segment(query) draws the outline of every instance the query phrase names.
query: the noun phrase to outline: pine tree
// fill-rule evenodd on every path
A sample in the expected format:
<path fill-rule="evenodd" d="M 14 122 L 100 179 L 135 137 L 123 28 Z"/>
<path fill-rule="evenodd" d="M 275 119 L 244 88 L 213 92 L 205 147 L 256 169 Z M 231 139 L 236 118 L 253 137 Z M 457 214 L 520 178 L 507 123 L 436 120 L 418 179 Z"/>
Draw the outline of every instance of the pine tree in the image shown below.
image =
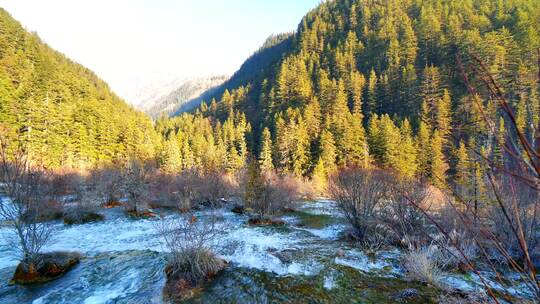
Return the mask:
<path fill-rule="evenodd" d="M 183 163 L 182 165 L 181 151 L 177 141 L 174 138 L 169 140 L 165 141 L 161 157 L 161 167 L 165 172 L 170 173 L 179 173 L 182 169 Z"/>
<path fill-rule="evenodd" d="M 310 157 L 309 144 L 309 139 L 308 135 L 307 128 L 302 118 L 300 117 L 296 125 L 295 132 L 294 143 L 294 147 L 292 153 L 292 166 L 291 170 L 293 174 L 299 177 L 304 176 L 308 170 Z"/>
<path fill-rule="evenodd" d="M 451 114 L 451 99 L 449 93 L 447 89 L 445 89 L 442 98 L 438 101 L 437 108 L 437 127 L 442 137 L 445 144 L 448 142 L 451 131 L 451 121 L 452 123 Z"/>
<path fill-rule="evenodd" d="M 430 138 L 431 136 L 430 131 L 426 123 L 422 119 L 419 123 L 417 138 L 417 147 L 418 173 L 420 177 L 424 178 L 428 178 L 431 173 L 431 168 L 432 150 Z"/>
<path fill-rule="evenodd" d="M 408 120 L 409 119 L 405 119 L 402 124 L 400 130 L 401 139 L 399 145 L 397 149 L 398 154 L 397 157 L 397 161 L 395 165 L 396 170 L 402 175 L 408 177 L 412 177 L 416 175 L 418 165 L 417 162 L 417 153 L 415 145 L 413 138 L 412 129 Z"/>
<path fill-rule="evenodd" d="M 328 173 L 325 167 L 324 162 L 322 158 L 319 158 L 313 170 L 312 175 L 312 180 L 315 185 L 316 185 L 317 189 L 320 193 L 325 193 L 326 190 L 328 185 Z"/>
<path fill-rule="evenodd" d="M 336 158 L 337 156 L 335 142 L 332 133 L 327 130 L 323 130 L 320 137 L 319 144 L 319 158 L 322 163 L 324 167 L 325 172 L 329 173 L 333 173 L 336 169 Z"/>
<path fill-rule="evenodd" d="M 445 156 L 443 152 L 443 140 L 439 130 L 434 130 L 431 140 L 431 149 L 432 153 L 431 158 L 431 172 L 430 177 L 432 184 L 442 189 L 446 187 L 447 181 L 447 177 L 446 173 L 448 169 L 448 165 L 446 162 Z"/>
<path fill-rule="evenodd" d="M 456 152 L 456 160 L 454 181 L 455 181 L 457 193 L 460 195 L 463 200 L 467 200 L 469 195 L 468 190 L 470 186 L 471 182 L 470 177 L 470 171 L 471 165 L 469 160 L 468 151 L 462 139 L 459 144 L 459 147 Z"/>
<path fill-rule="evenodd" d="M 372 114 L 377 113 L 376 111 L 377 107 L 377 86 L 378 78 L 376 74 L 374 69 L 372 69 L 370 73 L 366 96 L 367 96 L 366 101 L 367 99 L 366 112 L 368 117 L 371 117 Z"/>
<path fill-rule="evenodd" d="M 261 151 L 260 153 L 259 160 L 259 164 L 260 168 L 263 172 L 272 171 L 274 168 L 272 156 L 272 141 L 270 132 L 268 128 L 264 128 L 262 135 Z"/>

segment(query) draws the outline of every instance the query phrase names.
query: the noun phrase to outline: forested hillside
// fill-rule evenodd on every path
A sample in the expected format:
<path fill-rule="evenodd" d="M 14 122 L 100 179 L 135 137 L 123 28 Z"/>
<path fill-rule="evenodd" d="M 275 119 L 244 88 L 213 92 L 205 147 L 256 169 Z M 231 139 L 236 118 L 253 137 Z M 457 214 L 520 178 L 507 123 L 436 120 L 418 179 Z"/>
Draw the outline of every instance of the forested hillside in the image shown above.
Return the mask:
<path fill-rule="evenodd" d="M 469 68 L 460 71 L 458 59 L 466 66 L 484 64 L 501 84 L 513 107 L 520 127 L 534 143 L 534 126 L 538 124 L 539 106 L 538 70 L 536 48 L 540 47 L 540 2 L 533 0 L 490 1 L 474 0 L 445 1 L 441 0 L 392 0 L 386 1 L 337 0 L 325 2 L 305 16 L 293 36 L 286 36 L 278 44 L 285 43 L 276 57 L 258 61 L 258 68 L 245 73 L 241 69 L 232 79 L 241 79 L 238 87 L 225 91 L 219 101 L 201 105 L 197 114 L 160 122 L 160 130 L 173 144 L 186 147 L 174 157 L 187 168 L 191 162 L 181 162 L 196 154 L 200 134 L 190 135 L 178 130 L 194 129 L 191 124 L 213 126 L 202 140 L 209 145 L 225 145 L 228 157 L 223 160 L 226 168 L 236 168 L 237 156 L 245 162 L 244 143 L 264 168 L 274 168 L 300 176 L 324 176 L 343 166 L 378 166 L 395 170 L 406 176 L 426 177 L 436 185 L 443 186 L 452 178 L 465 186 L 481 180 L 481 158 L 499 159 L 505 139 L 507 120 L 496 108 L 494 100 L 485 91 L 469 92 L 464 80 L 467 74 L 471 84 L 479 83 Z M 232 125 L 245 115 L 249 128 L 242 122 L 240 129 L 225 131 L 223 125 Z M 187 121 L 188 126 L 177 127 Z M 489 123 L 482 122 L 487 116 Z"/>
<path fill-rule="evenodd" d="M 19 139 L 28 151 L 28 156 L 33 164 L 50 168 L 66 167 L 85 168 L 100 162 L 110 162 L 130 156 L 140 158 L 154 157 L 154 148 L 159 142 L 151 121 L 143 114 L 133 109 L 112 93 L 108 86 L 93 73 L 84 67 L 71 61 L 42 42 L 36 34 L 29 33 L 4 10 L 0 8 L 0 126 L 2 135 L 8 140 Z"/>

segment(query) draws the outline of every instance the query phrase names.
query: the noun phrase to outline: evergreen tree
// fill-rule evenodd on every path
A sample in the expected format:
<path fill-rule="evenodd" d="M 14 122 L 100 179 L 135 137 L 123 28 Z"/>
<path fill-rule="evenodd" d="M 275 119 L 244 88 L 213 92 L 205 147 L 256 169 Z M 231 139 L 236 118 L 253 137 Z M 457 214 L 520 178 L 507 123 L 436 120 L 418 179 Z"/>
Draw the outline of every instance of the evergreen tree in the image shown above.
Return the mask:
<path fill-rule="evenodd" d="M 431 140 L 431 149 L 432 153 L 431 158 L 431 172 L 430 177 L 432 184 L 440 188 L 445 188 L 447 181 L 447 177 L 446 173 L 448 169 L 448 165 L 446 162 L 445 156 L 443 152 L 443 140 L 439 130 L 434 130 Z"/>
<path fill-rule="evenodd" d="M 272 156 L 272 141 L 270 132 L 268 128 L 264 128 L 262 135 L 261 152 L 260 151 L 259 161 L 259 165 L 262 171 L 264 172 L 268 171 L 272 171 L 274 168 Z"/>
<path fill-rule="evenodd" d="M 319 160 L 322 161 L 322 164 L 326 173 L 331 173 L 335 171 L 336 167 L 336 159 L 337 155 L 336 151 L 335 142 L 332 133 L 327 130 L 323 130 L 321 134 L 319 142 Z"/>

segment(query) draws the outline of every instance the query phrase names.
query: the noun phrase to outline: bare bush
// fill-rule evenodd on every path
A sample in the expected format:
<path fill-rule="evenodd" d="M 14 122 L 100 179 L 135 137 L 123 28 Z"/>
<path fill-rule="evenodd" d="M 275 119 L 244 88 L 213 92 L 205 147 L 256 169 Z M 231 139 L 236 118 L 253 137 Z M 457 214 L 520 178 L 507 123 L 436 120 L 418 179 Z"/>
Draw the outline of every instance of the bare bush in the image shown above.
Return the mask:
<path fill-rule="evenodd" d="M 194 200 L 198 203 L 208 206 L 214 207 L 219 205 L 222 200 L 226 200 L 233 191 L 233 186 L 223 173 L 215 172 L 209 172 L 205 174 L 197 173 L 192 174 L 194 194 Z"/>
<path fill-rule="evenodd" d="M 170 253 L 169 264 L 166 271 L 169 280 L 184 280 L 191 286 L 195 286 L 203 282 L 211 276 L 216 274 L 225 267 L 224 261 L 220 259 L 210 250 L 209 245 L 221 232 L 217 224 L 217 218 L 213 210 L 209 217 L 202 220 L 197 219 L 195 215 L 191 213 L 184 214 L 177 218 L 162 219 L 157 226 L 158 231 L 163 238 L 166 246 Z"/>
<path fill-rule="evenodd" d="M 95 184 L 90 183 L 90 184 L 81 183 L 77 188 L 75 201 L 67 204 L 64 208 L 64 222 L 67 224 L 82 224 L 84 223 L 102 220 L 104 217 L 97 213 L 100 207 L 102 198 L 99 192 L 95 187 Z"/>
<path fill-rule="evenodd" d="M 422 211 L 408 202 L 412 199 L 413 201 L 426 202 L 422 207 L 425 212 L 429 209 L 426 199 L 429 189 L 423 184 L 413 180 L 394 177 L 394 181 L 390 186 L 388 198 L 384 201 L 384 205 L 380 209 L 381 225 L 386 232 L 385 235 L 387 239 L 393 239 L 395 244 L 403 246 L 418 245 L 425 243 L 427 238 L 426 223 L 425 217 Z"/>
<path fill-rule="evenodd" d="M 382 171 L 374 170 L 371 171 L 367 170 L 348 169 L 338 173 L 331 179 L 330 188 L 330 193 L 347 219 L 349 223 L 353 228 L 354 237 L 360 241 L 365 242 L 380 233 L 379 228 L 379 209 L 383 200 L 391 198 L 390 187 L 391 180 L 388 174 Z"/>
<path fill-rule="evenodd" d="M 149 169 L 146 165 L 138 161 L 132 160 L 127 165 L 122 174 L 122 187 L 128 199 L 127 206 L 127 211 L 136 216 L 140 216 L 148 210 L 150 197 L 149 192 L 149 180 L 148 182 Z"/>
<path fill-rule="evenodd" d="M 48 201 L 47 172 L 31 168 L 28 162 L 27 155 L 24 149 L 20 147 L 10 147 L 4 139 L 0 137 L 0 179 L 4 184 L 4 190 L 7 196 L 11 200 L 0 200 L 0 218 L 5 219 L 17 237 L 17 242 L 9 245 L 19 253 L 22 262 L 30 268 L 35 267 L 39 261 L 40 253 L 43 247 L 49 240 L 52 230 L 51 225 L 40 220 L 41 212 Z"/>
<path fill-rule="evenodd" d="M 531 253 L 540 252 L 540 192 L 535 190 L 519 181 L 514 178 L 508 177 L 504 177 L 500 180 L 495 180 L 494 186 L 499 194 L 501 205 L 496 204 L 492 204 L 489 210 L 490 216 L 490 222 L 487 223 L 493 232 L 494 236 L 501 244 L 510 257 L 517 260 L 524 260 L 521 240 Z M 522 239 L 512 231 L 519 225 L 522 227 Z"/>
<path fill-rule="evenodd" d="M 291 203 L 299 198 L 299 189 L 295 180 L 285 176 L 280 176 L 272 172 L 268 172 L 263 174 L 257 173 L 249 178 L 245 186 L 245 204 L 256 213 L 259 220 L 269 220 L 284 211 Z"/>
<path fill-rule="evenodd" d="M 108 206 L 119 202 L 123 195 L 122 190 L 122 176 L 121 172 L 117 169 L 113 168 L 104 167 L 102 168 L 95 169 L 90 172 L 90 176 L 91 182 L 99 195 L 99 199 L 104 205 Z"/>
<path fill-rule="evenodd" d="M 227 200 L 230 194 L 234 192 L 232 183 L 225 175 L 217 173 L 209 173 L 203 174 L 197 171 L 185 171 L 178 175 L 157 173 L 151 176 L 150 189 L 152 205 L 158 207 L 178 208 L 181 211 L 186 212 L 198 205 L 203 205 L 209 207 L 218 207 L 223 200 Z"/>

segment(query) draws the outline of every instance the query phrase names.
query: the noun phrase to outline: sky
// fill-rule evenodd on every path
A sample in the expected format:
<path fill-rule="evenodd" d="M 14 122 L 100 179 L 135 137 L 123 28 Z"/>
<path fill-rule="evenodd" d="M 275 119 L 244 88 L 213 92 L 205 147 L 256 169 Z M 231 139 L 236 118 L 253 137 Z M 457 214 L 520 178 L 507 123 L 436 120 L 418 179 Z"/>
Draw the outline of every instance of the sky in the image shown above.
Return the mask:
<path fill-rule="evenodd" d="M 114 91 L 129 102 L 134 103 L 140 91 L 182 78 L 189 78 L 213 75 L 232 75 L 240 66 L 244 60 L 261 46 L 270 34 L 294 31 L 304 15 L 322 0 L 90 0 L 0 0 L 0 7 L 4 8 L 27 29 L 38 33 L 41 38 L 52 47 L 94 71 L 111 86 Z"/>

